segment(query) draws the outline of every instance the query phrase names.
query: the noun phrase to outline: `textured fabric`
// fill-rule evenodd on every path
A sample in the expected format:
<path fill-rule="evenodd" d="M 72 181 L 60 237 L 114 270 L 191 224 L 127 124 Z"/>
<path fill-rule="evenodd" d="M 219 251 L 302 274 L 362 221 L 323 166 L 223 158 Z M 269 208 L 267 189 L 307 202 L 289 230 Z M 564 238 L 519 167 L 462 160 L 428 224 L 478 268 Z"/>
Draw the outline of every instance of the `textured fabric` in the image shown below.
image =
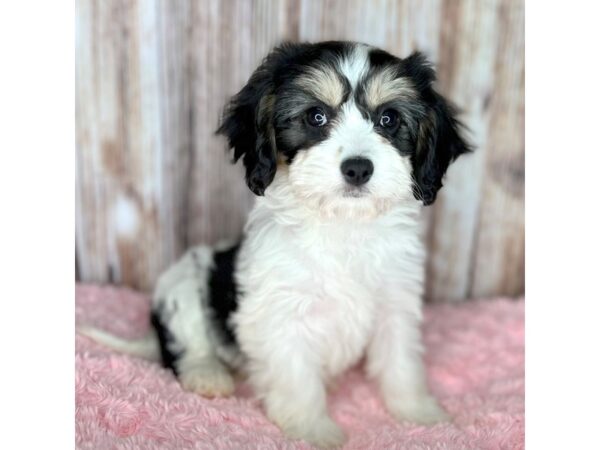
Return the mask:
<path fill-rule="evenodd" d="M 518 449 L 524 447 L 524 302 L 505 299 L 469 302 L 458 305 L 437 305 L 427 307 L 425 313 L 426 362 L 432 390 L 453 418 L 453 422 L 426 427 L 397 423 L 386 413 L 374 385 L 366 380 L 360 368 L 353 369 L 340 379 L 329 398 L 331 414 L 349 436 L 344 449 Z M 247 385 L 239 382 L 235 397 L 225 399 L 207 399 L 183 391 L 172 374 L 155 363 L 116 353 L 82 336 L 76 336 L 76 442 L 79 449 L 307 449 L 312 447 L 302 442 L 287 440 L 276 427 L 268 421 Z M 76 323 L 93 325 L 124 337 L 139 337 L 148 326 L 149 306 L 147 297 L 126 289 L 81 285 L 76 288 Z"/>

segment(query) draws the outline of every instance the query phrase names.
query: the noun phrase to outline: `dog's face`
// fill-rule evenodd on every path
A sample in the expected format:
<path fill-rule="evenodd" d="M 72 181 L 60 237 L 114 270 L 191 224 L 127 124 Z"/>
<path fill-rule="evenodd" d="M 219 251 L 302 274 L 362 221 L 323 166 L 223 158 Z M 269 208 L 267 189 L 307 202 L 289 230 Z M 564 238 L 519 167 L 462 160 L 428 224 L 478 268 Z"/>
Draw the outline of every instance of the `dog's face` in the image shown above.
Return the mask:
<path fill-rule="evenodd" d="M 277 170 L 285 171 L 292 192 L 307 205 L 328 209 L 384 211 L 393 204 L 415 198 L 427 205 L 432 203 L 442 185 L 442 178 L 450 162 L 469 149 L 460 134 L 460 125 L 451 106 L 431 87 L 436 75 L 427 60 L 418 52 L 402 60 L 381 50 L 361 44 L 346 42 L 325 42 L 316 44 L 286 44 L 274 49 L 253 74 L 247 84 L 230 102 L 218 131 L 227 137 L 236 161 L 243 156 L 247 184 L 256 195 L 263 195 L 273 179 Z"/>

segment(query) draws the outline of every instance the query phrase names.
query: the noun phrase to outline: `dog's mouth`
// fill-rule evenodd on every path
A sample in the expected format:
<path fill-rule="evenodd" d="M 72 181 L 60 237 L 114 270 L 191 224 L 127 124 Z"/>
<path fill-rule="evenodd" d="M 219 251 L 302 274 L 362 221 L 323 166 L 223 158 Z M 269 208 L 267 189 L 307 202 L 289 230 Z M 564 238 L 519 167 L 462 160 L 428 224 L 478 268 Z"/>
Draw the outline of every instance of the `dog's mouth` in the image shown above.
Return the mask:
<path fill-rule="evenodd" d="M 365 187 L 345 187 L 343 191 L 342 196 L 345 198 L 361 198 L 366 196 L 369 194 L 369 190 Z"/>

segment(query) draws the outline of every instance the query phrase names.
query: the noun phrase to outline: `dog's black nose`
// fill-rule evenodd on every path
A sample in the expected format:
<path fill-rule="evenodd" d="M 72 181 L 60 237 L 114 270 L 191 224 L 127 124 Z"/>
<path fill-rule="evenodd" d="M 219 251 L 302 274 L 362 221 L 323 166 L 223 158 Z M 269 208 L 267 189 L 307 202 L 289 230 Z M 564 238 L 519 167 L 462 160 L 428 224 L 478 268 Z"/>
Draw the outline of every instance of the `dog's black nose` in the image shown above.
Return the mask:
<path fill-rule="evenodd" d="M 371 161 L 365 158 L 351 158 L 342 162 L 341 167 L 341 171 L 346 182 L 355 186 L 360 186 L 368 182 L 374 171 L 374 167 Z"/>

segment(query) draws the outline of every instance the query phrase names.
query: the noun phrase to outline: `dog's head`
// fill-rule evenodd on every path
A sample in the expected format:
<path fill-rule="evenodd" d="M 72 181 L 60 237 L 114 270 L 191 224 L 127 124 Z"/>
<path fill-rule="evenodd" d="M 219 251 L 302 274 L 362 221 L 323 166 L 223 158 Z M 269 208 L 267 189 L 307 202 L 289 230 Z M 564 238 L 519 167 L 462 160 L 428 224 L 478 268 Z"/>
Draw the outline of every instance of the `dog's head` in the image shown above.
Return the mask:
<path fill-rule="evenodd" d="M 234 159 L 243 158 L 248 186 L 256 195 L 263 195 L 278 171 L 285 172 L 286 180 L 295 196 L 307 204 L 320 208 L 334 205 L 339 209 L 375 208 L 379 211 L 393 204 L 415 198 L 427 205 L 432 203 L 442 185 L 442 179 L 450 163 L 470 148 L 461 135 L 461 125 L 452 106 L 432 88 L 435 74 L 429 62 L 418 52 L 402 60 L 384 51 L 362 44 L 347 42 L 324 42 L 315 44 L 285 44 L 274 49 L 256 70 L 242 90 L 230 100 L 218 132 L 224 134 L 234 152 Z"/>

